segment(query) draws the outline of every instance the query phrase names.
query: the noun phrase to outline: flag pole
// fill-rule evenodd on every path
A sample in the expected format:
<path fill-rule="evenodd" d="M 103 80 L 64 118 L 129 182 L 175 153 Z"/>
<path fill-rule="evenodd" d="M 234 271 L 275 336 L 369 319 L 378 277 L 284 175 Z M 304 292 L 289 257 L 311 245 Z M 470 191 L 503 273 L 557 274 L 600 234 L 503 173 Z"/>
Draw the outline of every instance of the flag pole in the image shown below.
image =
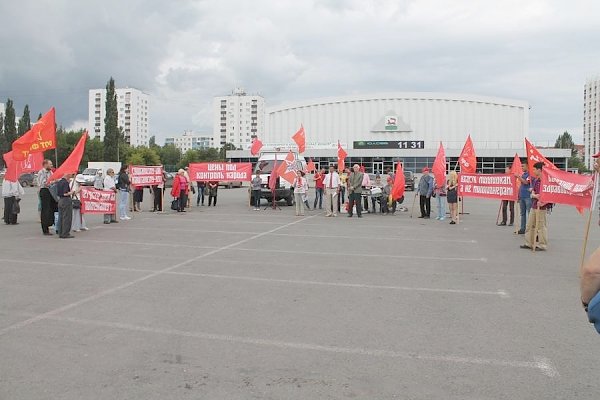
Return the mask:
<path fill-rule="evenodd" d="M 595 172 L 594 177 L 594 185 L 593 189 L 592 202 L 590 205 L 589 213 L 582 247 L 582 251 L 580 265 L 580 271 L 582 270 L 585 260 L 587 249 L 587 244 L 589 236 L 589 233 L 591 225 L 592 215 L 595 207 L 595 203 L 597 200 L 597 183 L 599 175 L 598 172 Z"/>

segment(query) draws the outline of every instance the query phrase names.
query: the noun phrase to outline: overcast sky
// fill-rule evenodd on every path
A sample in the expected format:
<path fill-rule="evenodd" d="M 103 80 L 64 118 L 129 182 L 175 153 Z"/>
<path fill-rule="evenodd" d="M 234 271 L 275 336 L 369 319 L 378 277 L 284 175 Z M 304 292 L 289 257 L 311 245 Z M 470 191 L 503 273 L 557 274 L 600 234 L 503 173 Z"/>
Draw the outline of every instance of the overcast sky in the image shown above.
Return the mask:
<path fill-rule="evenodd" d="M 428 91 L 469 93 L 527 100 L 531 106 L 531 137 L 535 140 L 553 140 L 566 129 L 581 143 L 583 88 L 586 78 L 600 75 L 600 1 L 528 0 L 284 0 L 220 1 L 110 0 L 24 0 L 0 2 L 0 24 L 3 34 L 0 43 L 0 103 L 13 98 L 19 115 L 27 102 L 35 115 L 55 105 L 59 122 L 66 127 L 87 126 L 88 89 L 103 87 L 112 75 L 118 87 L 131 86 L 151 94 L 151 132 L 161 144 L 164 137 L 188 130 L 212 132 L 212 98 L 239 87 L 264 96 L 268 106 L 294 101 L 328 96 L 393 91 Z"/>

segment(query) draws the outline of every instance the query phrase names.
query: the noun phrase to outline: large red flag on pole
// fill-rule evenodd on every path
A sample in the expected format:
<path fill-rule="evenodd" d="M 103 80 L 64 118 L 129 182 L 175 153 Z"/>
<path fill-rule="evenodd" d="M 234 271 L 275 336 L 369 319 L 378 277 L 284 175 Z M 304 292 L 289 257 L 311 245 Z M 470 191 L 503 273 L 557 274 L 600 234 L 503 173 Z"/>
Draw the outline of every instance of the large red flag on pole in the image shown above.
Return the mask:
<path fill-rule="evenodd" d="M 255 156 L 256 155 L 258 154 L 260 150 L 263 146 L 263 144 L 256 136 L 252 142 L 251 151 L 251 155 Z"/>
<path fill-rule="evenodd" d="M 88 133 L 84 132 L 80 139 L 69 156 L 67 158 L 61 165 L 60 167 L 55 170 L 48 180 L 50 182 L 61 179 L 65 174 L 77 173 L 85 150 L 85 144 L 88 137 Z"/>
<path fill-rule="evenodd" d="M 443 185 L 445 183 L 446 169 L 446 161 L 445 150 L 441 141 L 432 169 L 435 179 L 436 185 L 439 186 Z"/>
<path fill-rule="evenodd" d="M 291 184 L 292 184 L 296 176 L 297 172 L 297 166 L 296 159 L 292 151 L 289 151 L 286 157 L 277 169 L 277 175 Z"/>
<path fill-rule="evenodd" d="M 4 178 L 9 181 L 16 182 L 21 174 L 25 173 L 38 171 L 42 168 L 43 158 L 43 153 L 30 153 L 26 159 L 22 161 L 15 161 L 13 157 L 13 152 L 11 151 L 4 154 L 3 156 L 6 166 L 6 172 Z"/>
<path fill-rule="evenodd" d="M 314 172 L 316 168 L 314 161 L 313 162 L 312 158 L 309 158 L 309 163 L 308 161 L 306 171 L 309 173 Z"/>
<path fill-rule="evenodd" d="M 274 200 L 274 196 L 276 187 L 276 183 L 278 176 L 278 170 L 279 166 L 277 162 L 277 154 L 275 154 L 275 159 L 271 173 L 269 177 L 269 179 L 268 184 L 269 188 L 273 194 L 273 198 Z"/>
<path fill-rule="evenodd" d="M 342 147 L 338 139 L 338 171 L 342 172 L 345 168 L 345 158 L 347 157 L 347 153 Z"/>
<path fill-rule="evenodd" d="M 392 198 L 394 200 L 398 200 L 404 195 L 405 191 L 405 180 L 402 162 L 398 162 L 394 181 L 391 192 Z"/>
<path fill-rule="evenodd" d="M 471 137 L 469 134 L 458 160 L 458 165 L 460 165 L 460 172 L 467 173 L 476 173 L 476 166 L 477 160 L 475 151 Z"/>
<path fill-rule="evenodd" d="M 529 142 L 526 137 L 525 142 L 527 155 L 528 167 L 529 172 L 530 176 L 533 176 L 534 164 L 538 162 L 543 162 L 545 168 L 558 169 L 553 163 L 543 156 L 535 146 Z"/>
<path fill-rule="evenodd" d="M 12 144 L 13 158 L 17 161 L 22 161 L 26 159 L 30 153 L 41 153 L 48 150 L 56 148 L 56 135 L 55 110 L 53 106 L 45 115 L 32 126 L 30 130 L 17 139 Z"/>
<path fill-rule="evenodd" d="M 301 126 L 299 130 L 292 136 L 292 138 L 298 146 L 298 149 L 299 153 L 303 153 L 305 150 L 306 144 L 305 131 L 303 126 L 301 123 Z"/>
<path fill-rule="evenodd" d="M 511 168 L 511 174 L 516 175 L 520 177 L 523 174 L 522 169 L 522 163 L 518 155 L 519 154 L 515 154 Z"/>

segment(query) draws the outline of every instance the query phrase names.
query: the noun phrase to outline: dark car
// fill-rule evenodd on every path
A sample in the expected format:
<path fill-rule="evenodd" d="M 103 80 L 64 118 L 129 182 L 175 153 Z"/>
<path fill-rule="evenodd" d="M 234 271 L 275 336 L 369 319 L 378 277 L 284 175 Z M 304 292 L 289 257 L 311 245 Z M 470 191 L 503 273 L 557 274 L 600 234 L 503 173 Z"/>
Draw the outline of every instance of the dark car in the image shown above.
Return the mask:
<path fill-rule="evenodd" d="M 19 179 L 19 183 L 20 183 L 22 187 L 30 187 L 35 185 L 37 176 L 35 173 L 25 173 L 20 175 Z"/>
<path fill-rule="evenodd" d="M 416 190 L 415 189 L 415 180 L 414 173 L 411 171 L 404 171 L 405 181 L 405 189 L 412 191 Z"/>

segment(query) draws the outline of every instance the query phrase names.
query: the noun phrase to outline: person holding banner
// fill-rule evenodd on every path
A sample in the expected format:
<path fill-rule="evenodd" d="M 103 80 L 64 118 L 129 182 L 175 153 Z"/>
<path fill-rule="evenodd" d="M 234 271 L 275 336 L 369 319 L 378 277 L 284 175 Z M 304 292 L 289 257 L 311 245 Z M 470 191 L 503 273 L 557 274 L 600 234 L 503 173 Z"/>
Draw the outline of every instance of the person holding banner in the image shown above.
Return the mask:
<path fill-rule="evenodd" d="M 130 220 L 131 218 L 127 215 L 128 203 L 130 187 L 130 181 L 129 176 L 127 172 L 127 166 L 122 166 L 119 173 L 117 180 L 117 187 L 119 191 L 119 203 L 118 207 L 120 220 Z"/>
<path fill-rule="evenodd" d="M 75 237 L 70 234 L 72 224 L 73 210 L 73 205 L 72 198 L 73 192 L 70 185 L 70 180 L 74 175 L 69 173 L 63 176 L 57 183 L 57 194 L 59 198 L 58 206 L 59 214 L 59 237 L 62 239 L 66 239 Z"/>
<path fill-rule="evenodd" d="M 549 205 L 540 202 L 539 199 L 541 191 L 541 178 L 542 170 L 544 166 L 544 162 L 538 162 L 534 164 L 534 177 L 531 181 L 531 190 L 530 188 L 533 210 L 526 227 L 525 236 L 525 244 L 520 246 L 522 249 L 532 249 L 534 245 L 536 246 L 535 250 L 545 251 L 547 248 L 547 231 L 546 218 Z"/>
<path fill-rule="evenodd" d="M 80 184 L 76 180 L 74 176 L 70 182 L 70 186 L 72 194 L 73 210 L 71 230 L 75 232 L 88 231 L 84 217 L 81 213 L 81 201 L 80 196 L 81 188 Z"/>
<path fill-rule="evenodd" d="M 185 172 L 183 169 L 179 169 L 176 175 L 173 180 L 173 184 L 171 192 L 172 197 L 178 199 L 178 205 L 177 212 L 186 212 L 185 208 L 187 204 L 187 198 L 189 191 L 189 186 L 188 181 L 185 176 Z"/>
<path fill-rule="evenodd" d="M 458 220 L 458 176 L 455 170 L 449 172 L 447 182 L 447 202 L 449 206 L 450 212 L 451 220 L 450 224 L 455 225 Z"/>
<path fill-rule="evenodd" d="M 103 190 L 118 192 L 115 181 L 114 176 L 115 174 L 113 168 L 107 168 L 106 175 L 103 182 Z M 104 224 L 117 223 L 116 214 L 104 214 Z"/>
<path fill-rule="evenodd" d="M 502 221 L 497 226 L 506 226 L 508 221 L 510 226 L 514 226 L 514 220 L 515 202 L 510 200 L 501 200 L 502 217 Z M 511 168 L 506 166 L 505 171 L 506 175 L 511 173 Z M 508 220 L 508 212 L 506 211 L 510 211 L 510 220 Z"/>
<path fill-rule="evenodd" d="M 530 178 L 528 170 L 528 166 L 525 162 L 522 166 L 522 174 L 516 177 L 520 182 L 519 194 L 518 199 L 520 211 L 520 228 L 517 234 L 524 234 L 526 229 L 527 218 L 530 213 L 531 207 Z"/>

